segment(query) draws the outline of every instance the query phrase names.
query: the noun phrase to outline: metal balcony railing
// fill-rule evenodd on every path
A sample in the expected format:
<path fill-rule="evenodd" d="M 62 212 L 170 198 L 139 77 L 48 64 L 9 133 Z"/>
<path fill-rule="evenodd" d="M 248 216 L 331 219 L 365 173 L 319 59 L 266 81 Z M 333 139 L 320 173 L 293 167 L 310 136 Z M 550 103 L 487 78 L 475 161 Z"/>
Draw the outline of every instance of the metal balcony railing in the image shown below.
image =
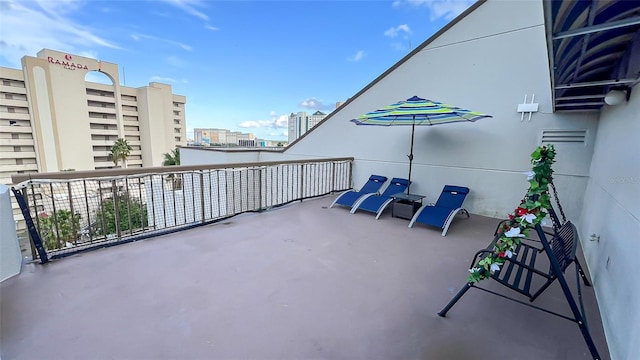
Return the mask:
<path fill-rule="evenodd" d="M 12 179 L 17 185 L 12 188 L 29 226 L 29 216 L 33 224 L 30 234 L 33 258 L 46 262 L 48 258 L 56 258 L 84 250 L 132 241 L 219 221 L 241 213 L 265 210 L 295 201 L 316 197 L 351 188 L 352 165 L 353 157 L 275 162 L 243 163 L 202 166 L 182 166 L 14 175 Z M 37 239 L 43 244 L 40 248 Z"/>

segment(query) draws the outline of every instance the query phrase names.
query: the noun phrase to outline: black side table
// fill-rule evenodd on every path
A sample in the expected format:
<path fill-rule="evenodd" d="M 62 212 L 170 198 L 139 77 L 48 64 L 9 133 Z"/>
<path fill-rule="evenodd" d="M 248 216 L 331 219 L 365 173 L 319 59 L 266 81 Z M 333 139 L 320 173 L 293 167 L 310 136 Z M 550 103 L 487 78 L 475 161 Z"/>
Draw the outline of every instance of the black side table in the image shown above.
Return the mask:
<path fill-rule="evenodd" d="M 392 217 L 396 217 L 405 219 L 410 220 L 418 209 L 422 206 L 422 201 L 425 197 L 424 195 L 400 193 L 391 196 L 393 200 L 392 209 Z"/>

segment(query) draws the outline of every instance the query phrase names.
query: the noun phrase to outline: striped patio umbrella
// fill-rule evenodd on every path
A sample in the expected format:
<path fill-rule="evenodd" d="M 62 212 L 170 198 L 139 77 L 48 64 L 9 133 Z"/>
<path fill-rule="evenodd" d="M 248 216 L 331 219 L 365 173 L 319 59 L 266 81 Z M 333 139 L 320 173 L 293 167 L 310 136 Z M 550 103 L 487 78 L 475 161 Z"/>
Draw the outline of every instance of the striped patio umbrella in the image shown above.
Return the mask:
<path fill-rule="evenodd" d="M 468 121 L 473 122 L 482 118 L 493 117 L 491 116 L 453 106 L 413 96 L 409 99 L 402 101 L 362 115 L 351 121 L 358 125 L 389 126 L 393 126 L 410 125 L 412 128 L 410 154 L 408 155 L 409 161 L 409 173 L 408 180 L 411 181 L 411 172 L 413 156 L 414 137 L 415 125 L 424 125 L 429 126 L 457 122 L 461 122 Z M 410 187 L 407 187 L 407 193 L 410 193 Z"/>

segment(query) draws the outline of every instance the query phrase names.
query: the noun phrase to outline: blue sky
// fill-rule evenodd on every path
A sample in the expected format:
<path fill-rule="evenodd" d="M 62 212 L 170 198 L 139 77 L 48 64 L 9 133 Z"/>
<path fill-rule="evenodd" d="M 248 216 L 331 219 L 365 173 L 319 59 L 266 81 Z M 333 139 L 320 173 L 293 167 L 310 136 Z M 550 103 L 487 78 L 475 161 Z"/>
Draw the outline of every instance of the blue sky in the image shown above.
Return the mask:
<path fill-rule="evenodd" d="M 212 1 L 190 0 L 109 1 L 89 0 L 0 0 L 0 66 L 19 68 L 22 55 L 35 56 L 43 47 L 119 64 L 126 78 L 126 86 L 139 87 L 155 81 L 171 84 L 174 93 L 187 96 L 186 116 L 188 132 L 197 127 L 213 127 L 253 133 L 259 138 L 279 140 L 286 139 L 288 113 L 300 111 L 332 111 L 337 101 L 344 102 L 474 2 L 469 0 L 271 1 Z"/>

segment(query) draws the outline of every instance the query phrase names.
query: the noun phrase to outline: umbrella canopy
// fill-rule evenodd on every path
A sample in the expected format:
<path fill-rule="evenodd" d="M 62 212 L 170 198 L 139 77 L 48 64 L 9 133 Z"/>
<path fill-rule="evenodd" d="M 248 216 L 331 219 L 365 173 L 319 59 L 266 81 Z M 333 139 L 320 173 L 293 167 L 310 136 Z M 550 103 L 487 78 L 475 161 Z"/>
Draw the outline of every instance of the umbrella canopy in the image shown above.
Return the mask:
<path fill-rule="evenodd" d="M 429 126 L 457 122 L 469 121 L 473 122 L 482 118 L 492 117 L 492 116 L 479 113 L 442 103 L 413 96 L 409 99 L 395 103 L 365 114 L 351 121 L 358 125 L 391 126 L 397 126 L 408 125 L 412 126 L 410 154 L 408 155 L 409 161 L 409 173 L 408 180 L 411 181 L 411 171 L 413 156 L 414 130 L 416 125 L 424 125 Z M 406 193 L 410 193 L 410 187 L 409 186 Z"/>

